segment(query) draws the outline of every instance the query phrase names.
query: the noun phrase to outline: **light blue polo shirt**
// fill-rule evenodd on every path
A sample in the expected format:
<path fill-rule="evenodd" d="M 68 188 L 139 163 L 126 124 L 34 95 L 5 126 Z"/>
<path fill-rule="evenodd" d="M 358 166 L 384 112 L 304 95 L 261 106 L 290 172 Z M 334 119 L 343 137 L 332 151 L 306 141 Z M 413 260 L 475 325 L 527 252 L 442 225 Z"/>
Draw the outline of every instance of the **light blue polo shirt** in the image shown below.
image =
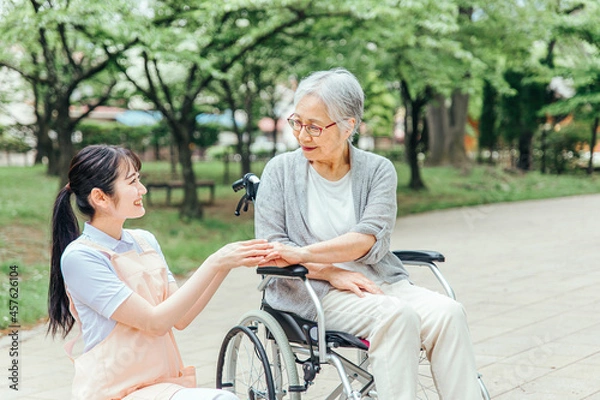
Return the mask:
<path fill-rule="evenodd" d="M 132 290 L 119 279 L 107 255 L 82 243 L 83 238 L 120 254 L 133 250 L 142 253 L 143 251 L 127 230 L 122 231 L 121 240 L 117 240 L 92 226 L 86 222 L 81 236 L 67 246 L 61 258 L 61 267 L 64 280 L 75 306 L 82 324 L 84 347 L 84 352 L 90 349 L 107 337 L 115 326 L 117 322 L 110 318 L 115 311 L 131 294 Z M 149 245 L 153 247 L 164 260 L 164 256 L 154 235 L 146 230 L 134 230 L 135 234 L 146 240 Z M 174 278 L 167 265 L 168 278 L 169 282 L 175 282 Z"/>

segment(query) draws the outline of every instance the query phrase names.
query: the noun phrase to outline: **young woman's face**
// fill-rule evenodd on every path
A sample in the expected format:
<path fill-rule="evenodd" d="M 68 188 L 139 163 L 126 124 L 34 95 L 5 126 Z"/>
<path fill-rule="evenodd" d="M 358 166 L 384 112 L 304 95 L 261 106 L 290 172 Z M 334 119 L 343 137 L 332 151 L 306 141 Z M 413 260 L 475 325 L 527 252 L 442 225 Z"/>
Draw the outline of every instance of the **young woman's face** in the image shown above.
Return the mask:
<path fill-rule="evenodd" d="M 304 128 L 299 131 L 294 131 L 294 134 L 303 151 L 304 156 L 310 161 L 327 162 L 335 159 L 347 149 L 347 140 L 351 133 L 350 131 L 344 132 L 337 124 L 323 130 L 319 137 L 314 137 L 308 134 Z M 294 111 L 293 118 L 300 120 L 302 124 L 313 124 L 323 128 L 335 122 L 329 116 L 325 105 L 321 99 L 312 95 L 305 95 L 297 104 Z"/>
<path fill-rule="evenodd" d="M 143 195 L 147 193 L 147 189 L 140 181 L 140 174 L 131 163 L 124 163 L 121 167 L 117 178 L 114 185 L 114 196 L 112 197 L 115 216 L 120 219 L 138 218 L 143 216 L 145 212 L 142 199 Z"/>

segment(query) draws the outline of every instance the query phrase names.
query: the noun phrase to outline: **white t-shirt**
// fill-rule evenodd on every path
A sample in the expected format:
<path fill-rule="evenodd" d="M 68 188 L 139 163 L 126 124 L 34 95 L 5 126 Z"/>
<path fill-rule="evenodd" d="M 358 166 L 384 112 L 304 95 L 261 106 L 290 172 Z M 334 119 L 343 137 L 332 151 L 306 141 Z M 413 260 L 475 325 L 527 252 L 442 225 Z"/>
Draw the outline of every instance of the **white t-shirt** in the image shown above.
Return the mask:
<path fill-rule="evenodd" d="M 320 241 L 329 240 L 347 233 L 357 224 L 352 189 L 351 171 L 337 181 L 330 181 L 324 178 L 309 164 L 307 188 L 307 224 L 312 235 Z M 359 263 L 352 261 L 341 263 L 332 263 L 337 267 L 361 273 L 377 284 L 382 284 L 383 280 Z"/>
<path fill-rule="evenodd" d="M 82 235 L 67 246 L 61 258 L 61 268 L 64 280 L 82 324 L 84 347 L 84 352 L 89 350 L 108 336 L 117 323 L 110 318 L 114 312 L 131 294 L 132 290 L 119 279 L 108 257 L 98 250 L 81 243 L 83 239 L 88 240 L 117 253 L 124 253 L 131 250 L 135 250 L 139 253 L 144 252 L 129 233 L 124 229 L 120 240 L 115 239 L 103 232 L 86 223 Z M 164 259 L 161 249 L 155 237 L 149 232 L 135 229 L 135 233 L 147 241 L 158 253 Z M 169 282 L 175 282 L 174 278 L 167 268 Z"/>
<path fill-rule="evenodd" d="M 312 233 L 318 240 L 323 241 L 332 239 L 348 232 L 356 224 L 356 220 L 352 192 L 352 188 L 351 173 L 349 172 L 343 177 L 336 181 L 330 181 L 324 178 L 315 171 L 309 163 L 308 168 L 309 168 L 307 188 L 307 208 L 308 224 Z"/>

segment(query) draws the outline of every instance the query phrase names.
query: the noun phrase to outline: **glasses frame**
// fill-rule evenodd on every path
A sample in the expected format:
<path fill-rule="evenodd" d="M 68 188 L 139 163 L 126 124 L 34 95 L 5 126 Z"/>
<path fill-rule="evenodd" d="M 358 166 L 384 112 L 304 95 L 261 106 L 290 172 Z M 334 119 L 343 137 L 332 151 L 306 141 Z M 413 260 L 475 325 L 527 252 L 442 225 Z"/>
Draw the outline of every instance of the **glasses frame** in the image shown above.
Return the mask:
<path fill-rule="evenodd" d="M 334 122 L 324 127 L 320 127 L 319 125 L 313 124 L 302 124 L 299 119 L 295 118 L 293 118 L 294 114 L 293 114 L 287 119 L 288 123 L 294 132 L 301 132 L 302 128 L 305 128 L 305 132 L 309 134 L 312 137 L 320 137 L 324 130 L 329 128 L 337 124 L 337 122 Z M 307 127 L 311 126 L 319 128 L 319 132 L 318 134 L 314 134 L 310 132 L 307 128 Z M 295 129 L 293 125 L 293 124 L 297 123 L 295 122 L 299 123 L 300 127 L 299 129 Z"/>

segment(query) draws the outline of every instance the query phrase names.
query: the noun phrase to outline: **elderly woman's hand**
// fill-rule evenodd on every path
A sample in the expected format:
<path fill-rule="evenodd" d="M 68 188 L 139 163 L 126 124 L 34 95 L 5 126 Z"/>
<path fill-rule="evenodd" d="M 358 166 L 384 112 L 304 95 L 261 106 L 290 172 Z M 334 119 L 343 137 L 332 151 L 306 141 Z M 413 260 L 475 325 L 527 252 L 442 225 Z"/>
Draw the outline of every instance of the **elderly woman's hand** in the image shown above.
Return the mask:
<path fill-rule="evenodd" d="M 296 264 L 301 264 L 306 262 L 306 252 L 303 248 L 287 245 L 277 242 L 272 243 L 273 248 L 271 252 L 267 254 L 264 261 L 259 264 L 261 266 L 267 265 L 272 266 L 283 267 Z"/>
<path fill-rule="evenodd" d="M 364 292 L 375 294 L 383 294 L 383 291 L 371 280 L 359 272 L 349 271 L 333 266 L 322 269 L 321 274 L 322 278 L 330 283 L 334 287 L 339 290 L 352 292 L 360 297 L 364 297 Z"/>

